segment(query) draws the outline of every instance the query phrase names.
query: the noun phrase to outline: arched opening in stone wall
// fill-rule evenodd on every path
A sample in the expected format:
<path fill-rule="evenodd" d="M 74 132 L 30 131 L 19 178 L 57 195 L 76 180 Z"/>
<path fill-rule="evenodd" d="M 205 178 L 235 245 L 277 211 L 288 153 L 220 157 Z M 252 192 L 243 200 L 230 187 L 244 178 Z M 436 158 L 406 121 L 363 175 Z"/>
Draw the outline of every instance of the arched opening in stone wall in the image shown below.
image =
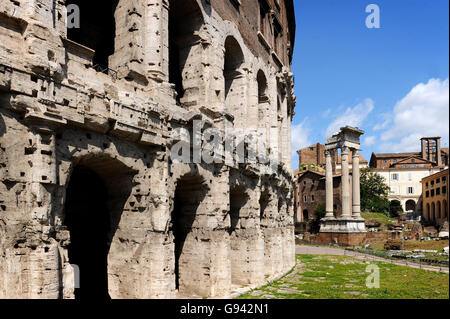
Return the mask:
<path fill-rule="evenodd" d="M 66 0 L 66 6 L 73 5 L 78 6 L 80 15 L 80 28 L 67 27 L 67 38 L 72 41 L 76 42 L 95 51 L 93 62 L 94 66 L 98 66 L 103 70 L 108 68 L 109 64 L 109 57 L 114 53 L 115 45 L 116 26 L 115 19 L 115 13 L 119 0 L 103 1 Z"/>
<path fill-rule="evenodd" d="M 448 218 L 448 205 L 446 199 L 445 201 L 444 199 L 443 204 L 444 218 Z"/>
<path fill-rule="evenodd" d="M 407 213 L 408 212 L 412 212 L 410 211 L 414 212 L 416 209 L 416 202 L 413 200 L 408 200 L 405 205 Z"/>
<path fill-rule="evenodd" d="M 194 0 L 171 0 L 169 11 L 169 82 L 174 85 L 177 96 L 177 104 L 187 103 L 186 99 L 192 100 L 196 98 L 191 95 L 198 95 L 198 84 L 196 80 L 198 79 L 201 65 L 201 54 L 194 52 L 196 48 L 202 48 L 199 45 L 199 38 L 197 32 L 204 23 L 202 13 L 196 1 Z"/>
<path fill-rule="evenodd" d="M 206 196 L 208 189 L 201 177 L 192 175 L 185 175 L 178 180 L 175 193 L 174 202 L 174 207 L 171 218 L 172 223 L 171 225 L 174 238 L 175 268 L 175 287 L 181 295 L 190 295 L 194 294 L 190 291 L 191 283 L 194 279 L 191 275 L 191 270 L 198 266 L 198 258 L 195 256 L 199 248 L 195 246 L 197 242 L 193 233 L 198 209 L 200 204 Z"/>
<path fill-rule="evenodd" d="M 441 219 L 442 218 L 441 211 L 441 203 L 439 200 L 437 203 L 437 219 Z"/>
<path fill-rule="evenodd" d="M 431 217 L 432 215 L 431 219 L 432 221 L 436 221 L 436 214 L 435 207 L 435 203 L 433 202 L 431 206 Z"/>
<path fill-rule="evenodd" d="M 79 163 L 73 169 L 66 192 L 66 199 L 64 209 L 64 223 L 70 233 L 70 243 L 68 247 L 69 262 L 78 266 L 79 270 L 80 287 L 75 290 L 75 299 L 109 299 L 108 286 L 108 262 L 111 244 L 119 224 L 125 203 L 130 196 L 134 172 L 121 163 L 109 158 L 93 158 Z"/>
<path fill-rule="evenodd" d="M 230 223 L 231 221 L 230 227 L 228 231 L 230 235 L 235 231 L 238 226 L 240 215 L 240 210 L 244 207 L 248 200 L 248 196 L 246 194 L 244 187 L 235 186 L 230 191 Z"/>
<path fill-rule="evenodd" d="M 303 210 L 303 219 L 304 221 L 308 221 L 309 219 L 309 214 L 307 209 Z"/>
<path fill-rule="evenodd" d="M 227 36 L 225 43 L 224 72 L 225 90 L 225 109 L 235 115 L 235 116 L 241 114 L 243 106 L 245 102 L 243 99 L 243 87 L 244 82 L 243 75 L 240 69 L 244 61 L 244 54 L 238 42 L 233 36 Z"/>
<path fill-rule="evenodd" d="M 268 191 L 262 191 L 260 197 L 259 201 L 260 209 L 260 222 L 261 222 L 266 218 L 268 217 L 266 211 L 269 205 L 270 201 L 270 195 Z"/>
<path fill-rule="evenodd" d="M 244 265 L 242 263 L 242 259 L 245 259 L 245 257 L 241 255 L 246 252 L 242 248 L 242 240 L 243 240 L 237 230 L 240 228 L 239 222 L 242 210 L 248 201 L 248 197 L 245 191 L 245 188 L 241 186 L 237 186 L 230 189 L 230 227 L 228 231 L 230 236 L 230 250 L 231 272 L 231 284 L 239 284 L 246 278 L 241 278 L 242 274 L 241 270 Z"/>
<path fill-rule="evenodd" d="M 428 202 L 426 205 L 426 214 L 425 216 L 426 220 L 429 220 L 427 221 L 431 220 L 430 205 Z"/>
<path fill-rule="evenodd" d="M 266 103 L 269 101 L 268 96 L 268 86 L 266 77 L 263 71 L 261 70 L 259 70 L 257 75 L 258 91 L 258 100 L 259 104 Z"/>

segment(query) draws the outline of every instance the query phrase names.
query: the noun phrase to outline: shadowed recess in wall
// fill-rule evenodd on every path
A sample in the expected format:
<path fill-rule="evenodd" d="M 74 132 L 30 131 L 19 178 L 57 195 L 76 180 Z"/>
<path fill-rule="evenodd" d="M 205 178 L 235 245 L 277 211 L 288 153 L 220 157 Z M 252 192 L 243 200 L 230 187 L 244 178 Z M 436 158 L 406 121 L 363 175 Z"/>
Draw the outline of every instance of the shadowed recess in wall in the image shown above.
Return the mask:
<path fill-rule="evenodd" d="M 204 199 L 207 193 L 208 189 L 201 177 L 189 175 L 185 175 L 178 180 L 174 200 L 174 208 L 172 212 L 172 230 L 174 235 L 175 245 L 175 283 L 176 289 L 183 293 L 191 293 L 187 290 L 190 274 L 190 269 L 197 266 L 195 256 L 193 258 L 188 254 L 192 254 L 196 249 L 195 244 L 195 240 L 187 240 L 189 235 L 193 229 L 193 225 L 196 219 L 198 209 L 200 204 Z"/>
<path fill-rule="evenodd" d="M 64 222 L 70 232 L 71 242 L 68 249 L 70 263 L 78 265 L 80 272 L 80 288 L 75 290 L 75 299 L 109 299 L 108 286 L 108 256 L 113 239 L 121 219 L 125 203 L 131 193 L 133 174 L 126 166 L 110 158 L 100 157 L 83 161 L 74 168 L 68 185 L 65 207 L 65 218 Z"/>
<path fill-rule="evenodd" d="M 83 45 L 95 51 L 93 62 L 94 65 L 99 65 L 103 67 L 108 67 L 109 63 L 109 58 L 114 52 L 114 46 L 116 31 L 116 24 L 114 15 L 120 0 L 104 1 L 66 0 L 66 6 L 73 4 L 78 6 L 80 10 L 80 28 L 68 28 L 67 33 L 68 39 Z"/>

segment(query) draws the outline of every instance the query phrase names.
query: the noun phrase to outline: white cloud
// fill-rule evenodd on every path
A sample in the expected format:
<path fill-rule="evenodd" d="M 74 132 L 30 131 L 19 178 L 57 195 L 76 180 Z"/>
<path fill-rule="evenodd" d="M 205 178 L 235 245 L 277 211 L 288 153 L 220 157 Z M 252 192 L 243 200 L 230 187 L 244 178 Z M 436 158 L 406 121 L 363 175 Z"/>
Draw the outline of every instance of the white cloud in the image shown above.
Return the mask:
<path fill-rule="evenodd" d="M 420 137 L 442 136 L 442 144 L 448 144 L 449 136 L 449 79 L 444 80 L 436 79 L 430 79 L 427 84 L 421 83 L 416 86 L 400 101 L 396 105 L 391 115 L 392 122 L 386 130 L 381 135 L 381 141 L 380 150 L 384 152 L 395 152 L 418 151 L 420 148 Z"/>
<path fill-rule="evenodd" d="M 376 140 L 376 136 L 368 136 L 364 138 L 362 144 L 363 147 L 369 147 L 375 144 Z"/>
<path fill-rule="evenodd" d="M 368 98 L 361 103 L 352 108 L 347 108 L 345 112 L 341 115 L 336 118 L 328 127 L 326 133 L 328 137 L 339 131 L 341 127 L 347 126 L 360 127 L 369 114 L 373 111 L 374 107 L 374 103 L 372 99 Z"/>
<path fill-rule="evenodd" d="M 381 116 L 384 120 L 382 123 L 378 124 L 376 124 L 373 128 L 374 131 L 382 130 L 388 127 L 388 126 L 392 121 L 391 114 L 389 113 L 382 113 Z"/>
<path fill-rule="evenodd" d="M 331 107 L 330 109 L 329 107 L 328 109 L 323 112 L 322 112 L 321 116 L 324 118 L 328 118 L 332 111 Z"/>
<path fill-rule="evenodd" d="M 301 123 L 291 126 L 291 135 L 292 157 L 292 162 L 293 166 L 297 167 L 298 161 L 298 156 L 296 152 L 300 149 L 308 146 L 312 144 L 309 139 L 309 135 L 312 130 L 306 125 L 308 118 L 305 118 Z"/>

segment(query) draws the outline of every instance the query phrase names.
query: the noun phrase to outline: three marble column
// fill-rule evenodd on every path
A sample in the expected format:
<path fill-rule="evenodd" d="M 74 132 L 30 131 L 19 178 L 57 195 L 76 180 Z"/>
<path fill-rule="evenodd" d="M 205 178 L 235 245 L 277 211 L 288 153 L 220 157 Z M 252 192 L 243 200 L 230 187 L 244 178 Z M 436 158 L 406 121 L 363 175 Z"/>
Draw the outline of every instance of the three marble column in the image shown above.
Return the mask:
<path fill-rule="evenodd" d="M 359 151 L 356 149 L 351 149 L 347 147 L 343 147 L 341 150 L 342 166 L 341 192 L 342 208 L 341 218 L 347 218 L 351 217 L 356 218 L 361 218 L 360 209 L 360 179 L 359 156 Z M 330 218 L 334 217 L 333 210 L 334 210 L 333 203 L 333 180 L 332 157 L 332 151 L 328 150 L 325 152 L 326 164 L 326 216 L 324 217 Z M 352 154 L 352 206 L 350 202 L 349 153 L 351 150 Z"/>

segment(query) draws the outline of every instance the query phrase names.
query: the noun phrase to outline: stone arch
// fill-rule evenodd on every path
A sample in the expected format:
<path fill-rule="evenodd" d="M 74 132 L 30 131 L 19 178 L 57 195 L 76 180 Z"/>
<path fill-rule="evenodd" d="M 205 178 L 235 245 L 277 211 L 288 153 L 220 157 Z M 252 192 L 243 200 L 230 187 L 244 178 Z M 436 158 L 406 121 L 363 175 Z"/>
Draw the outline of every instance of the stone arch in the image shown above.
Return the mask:
<path fill-rule="evenodd" d="M 109 254 L 127 201 L 130 197 L 133 185 L 133 179 L 136 172 L 117 160 L 107 156 L 92 156 L 84 157 L 73 162 L 69 179 L 67 184 L 63 215 L 63 223 L 67 228 L 70 234 L 71 241 L 68 247 L 68 255 L 69 263 L 78 265 L 80 272 L 80 288 L 74 291 L 75 298 L 88 299 L 95 298 L 108 299 L 110 278 L 108 274 L 115 257 Z"/>
<path fill-rule="evenodd" d="M 431 219 L 432 221 L 436 221 L 436 213 L 435 204 L 434 201 L 431 205 Z"/>
<path fill-rule="evenodd" d="M 267 78 L 262 70 L 259 70 L 257 74 L 258 94 L 258 103 L 261 104 L 266 103 L 269 101 L 268 90 L 268 85 Z"/>
<path fill-rule="evenodd" d="M 241 68 L 245 61 L 244 54 L 238 41 L 232 36 L 228 36 L 225 41 L 224 46 L 225 47 L 223 77 L 224 75 L 224 88 L 225 110 L 231 113 L 235 116 L 235 120 L 238 121 L 246 114 L 245 106 L 246 102 L 245 98 L 246 96 L 246 79 L 242 69 Z"/>
<path fill-rule="evenodd" d="M 260 195 L 259 201 L 260 213 L 259 218 L 260 216 L 260 223 L 262 227 L 262 225 L 264 220 L 269 217 L 269 209 L 270 209 L 269 205 L 271 201 L 271 198 L 269 190 L 263 190 Z"/>
<path fill-rule="evenodd" d="M 445 200 L 442 202 L 444 213 L 444 218 L 448 218 L 448 207 L 447 200 L 443 199 Z"/>
<path fill-rule="evenodd" d="M 245 271 L 245 264 L 242 262 L 245 260 L 248 253 L 245 248 L 245 241 L 243 241 L 245 229 L 241 229 L 240 220 L 243 215 L 247 215 L 244 211 L 248 201 L 249 197 L 245 190 L 245 186 L 232 186 L 230 189 L 229 199 L 230 197 L 230 226 L 228 230 L 230 237 L 230 251 L 231 273 L 231 284 L 235 284 L 238 285 L 247 283 L 248 277 Z"/>
<path fill-rule="evenodd" d="M 94 1 L 90 2 L 81 0 L 66 0 L 66 6 L 73 5 L 77 5 L 80 13 L 80 28 L 67 28 L 67 37 L 68 39 L 90 48 L 95 51 L 93 58 L 93 64 L 100 66 L 103 70 L 109 66 L 109 57 L 114 55 L 116 30 L 115 13 L 120 0 L 114 0 L 109 2 L 105 8 L 105 2 L 99 1 Z M 98 14 L 100 12 L 103 14 Z"/>
<path fill-rule="evenodd" d="M 436 216 L 439 221 L 442 217 L 441 206 L 441 201 L 438 201 L 437 204 L 437 209 L 436 207 L 437 211 Z"/>
<path fill-rule="evenodd" d="M 196 237 L 203 227 L 199 222 L 197 215 L 200 203 L 204 200 L 209 189 L 203 177 L 197 174 L 191 174 L 187 173 L 176 180 L 173 209 L 171 215 L 171 229 L 174 239 L 174 260 L 175 288 L 178 292 L 180 296 L 188 296 L 198 294 L 197 286 L 202 284 L 199 282 L 195 282 L 198 278 L 192 275 L 198 266 L 200 256 L 197 255 L 198 249 L 197 244 L 199 239 Z"/>
<path fill-rule="evenodd" d="M 413 200 L 411 199 L 406 201 L 405 206 L 406 210 L 404 211 L 413 211 L 413 213 L 416 209 L 416 202 Z"/>
<path fill-rule="evenodd" d="M 199 32 L 205 24 L 203 12 L 200 6 L 196 0 L 170 0 L 169 9 L 169 82 L 174 85 L 176 96 L 176 100 L 178 104 L 191 106 L 198 103 L 201 78 L 203 74 L 202 65 L 203 48 Z"/>
<path fill-rule="evenodd" d="M 308 221 L 309 219 L 309 213 L 307 209 L 304 209 L 302 213 L 303 219 L 303 221 Z"/>
<path fill-rule="evenodd" d="M 426 205 L 426 214 L 425 216 L 426 220 L 430 221 L 431 220 L 431 216 L 430 205 L 428 202 Z"/>

